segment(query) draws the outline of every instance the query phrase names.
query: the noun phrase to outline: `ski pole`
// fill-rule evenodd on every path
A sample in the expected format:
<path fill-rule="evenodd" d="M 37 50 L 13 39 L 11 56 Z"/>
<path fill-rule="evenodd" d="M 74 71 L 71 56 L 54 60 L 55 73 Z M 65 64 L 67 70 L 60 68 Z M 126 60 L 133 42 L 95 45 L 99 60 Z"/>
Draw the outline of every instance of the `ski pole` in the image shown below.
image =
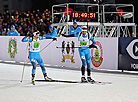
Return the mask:
<path fill-rule="evenodd" d="M 88 47 L 55 47 L 58 48 L 90 48 Z M 94 47 L 90 47 L 93 48 L 98 48 L 96 46 L 92 46 Z"/>
<path fill-rule="evenodd" d="M 25 57 L 25 59 L 23 69 L 21 79 L 20 83 L 21 82 L 22 84 L 23 80 L 23 79 L 25 67 L 26 63 L 25 65 L 26 59 Z M 27 52 L 29 43 L 29 39 L 28 37 L 28 42 L 26 50 L 26 54 L 27 56 Z"/>
<path fill-rule="evenodd" d="M 41 52 L 53 42 L 53 40 L 45 46 L 40 52 Z"/>
<path fill-rule="evenodd" d="M 25 66 L 25 61 L 24 64 L 22 74 L 21 81 L 20 81 L 22 84 L 24 72 Z"/>
<path fill-rule="evenodd" d="M 55 47 L 58 48 L 83 48 L 81 47 Z M 82 47 L 85 48 L 90 48 L 88 47 Z"/>

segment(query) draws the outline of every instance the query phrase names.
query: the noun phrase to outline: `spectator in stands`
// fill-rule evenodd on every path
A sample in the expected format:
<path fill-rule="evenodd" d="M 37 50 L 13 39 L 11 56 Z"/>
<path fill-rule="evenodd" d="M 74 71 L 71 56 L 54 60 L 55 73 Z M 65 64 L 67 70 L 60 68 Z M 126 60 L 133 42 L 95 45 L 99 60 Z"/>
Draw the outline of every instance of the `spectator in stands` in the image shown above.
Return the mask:
<path fill-rule="evenodd" d="M 4 12 L 1 16 L 0 14 L 0 28 L 2 28 L 1 31 L 2 31 L 2 35 L 7 35 L 7 33 L 10 29 L 11 24 L 12 25 L 15 25 L 16 30 L 20 33 L 21 36 L 26 36 L 27 32 L 30 30 L 34 31 L 35 30 L 39 30 L 41 34 L 45 34 L 49 31 L 49 27 L 51 24 L 52 20 L 52 16 L 51 11 L 47 10 L 49 9 L 44 10 L 44 12 L 40 12 L 39 9 L 37 11 L 33 10 L 31 13 L 30 11 L 24 12 L 18 12 L 17 10 L 15 11 L 13 10 L 10 15 L 9 12 L 9 11 Z M 57 17 L 54 18 L 57 20 L 59 20 L 59 18 Z"/>
<path fill-rule="evenodd" d="M 78 25 L 76 21 L 73 22 L 73 27 L 70 29 L 69 34 L 70 35 L 75 35 L 73 36 L 79 35 L 77 34 L 81 32 L 81 29 Z"/>
<path fill-rule="evenodd" d="M 49 32 L 45 35 L 43 36 L 48 37 L 58 37 L 57 33 L 57 29 L 54 27 L 50 25 L 49 28 Z"/>
<path fill-rule="evenodd" d="M 20 36 L 16 29 L 15 28 L 14 24 L 13 26 L 12 24 L 11 29 L 8 33 L 8 36 Z"/>
<path fill-rule="evenodd" d="M 0 28 L 0 37 L 2 34 L 2 28 Z"/>
<path fill-rule="evenodd" d="M 6 36 L 7 35 L 7 31 L 5 27 L 2 31 L 2 36 Z"/>
<path fill-rule="evenodd" d="M 1 18 L 1 15 L 0 18 L 0 28 L 2 28 L 2 24 L 3 22 Z"/>

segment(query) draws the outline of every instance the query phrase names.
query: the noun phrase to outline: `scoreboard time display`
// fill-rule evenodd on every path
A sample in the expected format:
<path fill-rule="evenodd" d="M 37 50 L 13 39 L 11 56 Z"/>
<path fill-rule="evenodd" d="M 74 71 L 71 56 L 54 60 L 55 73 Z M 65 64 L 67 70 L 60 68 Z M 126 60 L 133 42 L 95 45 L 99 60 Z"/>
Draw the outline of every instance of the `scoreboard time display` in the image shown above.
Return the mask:
<path fill-rule="evenodd" d="M 96 19 L 96 13 L 92 12 L 72 12 L 72 17 L 77 19 L 81 18 L 82 19 Z"/>

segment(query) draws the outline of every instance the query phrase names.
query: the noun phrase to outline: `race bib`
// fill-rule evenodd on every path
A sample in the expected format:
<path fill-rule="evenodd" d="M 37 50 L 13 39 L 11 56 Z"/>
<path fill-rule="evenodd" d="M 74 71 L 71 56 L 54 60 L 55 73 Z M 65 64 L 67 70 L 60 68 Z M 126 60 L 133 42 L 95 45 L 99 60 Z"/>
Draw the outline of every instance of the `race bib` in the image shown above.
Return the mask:
<path fill-rule="evenodd" d="M 40 42 L 34 42 L 34 48 L 39 48 Z"/>
<path fill-rule="evenodd" d="M 80 45 L 82 46 L 86 46 L 87 44 L 87 42 L 84 42 L 80 41 Z"/>

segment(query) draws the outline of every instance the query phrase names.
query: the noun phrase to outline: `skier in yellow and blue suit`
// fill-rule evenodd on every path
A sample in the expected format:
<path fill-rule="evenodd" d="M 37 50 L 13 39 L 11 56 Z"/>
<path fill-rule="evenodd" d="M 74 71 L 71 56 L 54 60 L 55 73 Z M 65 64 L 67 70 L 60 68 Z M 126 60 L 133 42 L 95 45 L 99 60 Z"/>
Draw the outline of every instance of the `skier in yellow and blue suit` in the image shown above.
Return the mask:
<path fill-rule="evenodd" d="M 82 29 L 82 31 L 79 35 L 79 39 L 78 37 L 79 43 L 79 47 L 80 45 L 79 52 L 82 63 L 81 71 L 82 73 L 81 81 L 83 82 L 87 82 L 87 81 L 90 82 L 94 82 L 94 81 L 91 77 L 91 69 L 90 65 L 91 59 L 91 55 L 90 48 L 98 48 L 95 46 L 96 42 L 94 38 L 91 34 L 87 32 L 87 26 L 83 26 Z M 86 80 L 85 75 L 85 67 L 87 63 L 87 80 Z M 89 43 L 92 42 L 92 44 Z"/>
<path fill-rule="evenodd" d="M 79 43 L 79 53 L 82 63 L 81 71 L 82 75 L 81 80 L 83 82 L 87 82 L 87 81 L 90 82 L 94 82 L 94 81 L 91 77 L 91 69 L 90 65 L 91 59 L 91 55 L 90 48 L 98 48 L 95 46 L 96 42 L 94 38 L 87 30 L 87 26 L 83 26 L 82 28 L 82 32 L 77 34 L 78 35 L 73 34 L 69 35 L 66 35 L 62 34 L 62 36 L 67 37 L 78 37 Z M 86 80 L 85 75 L 85 67 L 87 63 L 87 80 Z M 91 41 L 92 43 L 92 44 L 90 43 Z"/>
<path fill-rule="evenodd" d="M 22 40 L 22 42 L 29 42 L 29 58 L 31 63 L 33 67 L 32 72 L 32 83 L 34 81 L 36 68 L 36 63 L 37 61 L 40 66 L 42 70 L 44 77 L 45 80 L 53 80 L 47 76 L 47 73 L 45 69 L 43 61 L 40 55 L 40 40 L 45 39 L 47 38 L 45 37 L 43 38 L 42 36 L 38 36 L 40 35 L 39 31 L 36 32 L 32 33 L 30 31 L 29 35 L 30 33 L 29 37 L 27 36 L 25 36 Z M 56 40 L 56 38 L 51 37 L 51 39 Z"/>

